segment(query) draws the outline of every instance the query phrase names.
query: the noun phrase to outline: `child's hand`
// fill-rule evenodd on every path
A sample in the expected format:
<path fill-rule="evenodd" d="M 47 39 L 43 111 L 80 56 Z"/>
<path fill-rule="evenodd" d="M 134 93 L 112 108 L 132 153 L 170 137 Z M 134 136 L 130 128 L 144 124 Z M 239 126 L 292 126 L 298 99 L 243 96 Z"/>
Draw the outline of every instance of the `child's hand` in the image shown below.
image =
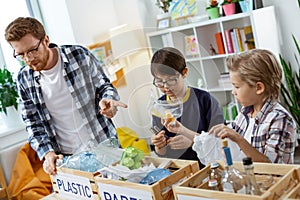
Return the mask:
<path fill-rule="evenodd" d="M 238 133 L 232 129 L 223 124 L 220 124 L 213 126 L 209 131 L 210 134 L 212 134 L 217 137 L 222 138 L 220 139 L 228 138 L 235 142 L 238 142 L 241 138 L 242 136 Z"/>
<path fill-rule="evenodd" d="M 182 131 L 182 126 L 183 126 L 180 122 L 175 119 L 174 120 L 176 121 L 174 121 L 171 119 L 162 119 L 161 123 L 166 127 L 169 132 L 180 134 L 181 129 Z"/>
<path fill-rule="evenodd" d="M 151 141 L 153 145 L 159 149 L 161 149 L 165 147 L 167 143 L 165 135 L 165 130 L 164 132 L 163 130 L 158 133 L 159 134 L 153 135 L 151 137 Z"/>
<path fill-rule="evenodd" d="M 169 138 L 167 141 L 167 143 L 171 148 L 172 149 L 185 149 L 191 147 L 193 143 L 193 141 L 186 137 L 182 135 L 177 135 L 177 136 Z"/>

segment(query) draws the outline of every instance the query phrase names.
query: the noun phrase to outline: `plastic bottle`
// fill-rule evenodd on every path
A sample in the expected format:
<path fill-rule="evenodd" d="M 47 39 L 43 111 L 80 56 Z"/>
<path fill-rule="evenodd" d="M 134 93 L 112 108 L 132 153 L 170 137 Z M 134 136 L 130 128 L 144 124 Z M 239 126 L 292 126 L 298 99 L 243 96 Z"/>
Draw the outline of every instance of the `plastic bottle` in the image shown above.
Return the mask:
<path fill-rule="evenodd" d="M 223 191 L 226 192 L 239 193 L 244 194 L 246 193 L 245 188 L 243 177 L 241 174 L 241 172 L 237 169 L 233 167 L 232 159 L 230 151 L 230 149 L 228 146 L 228 141 L 226 140 L 222 140 L 222 146 L 223 152 L 225 156 L 226 160 L 226 167 L 224 171 L 223 172 L 222 179 L 222 183 Z"/>
<path fill-rule="evenodd" d="M 224 190 L 222 188 L 221 180 L 222 178 L 222 172 L 219 167 L 219 163 L 214 161 L 215 162 L 211 162 L 210 165 L 210 169 L 209 180 L 217 180 L 218 187 L 220 191 Z"/>
<path fill-rule="evenodd" d="M 254 168 L 252 160 L 252 158 L 248 157 L 244 158 L 243 159 L 243 163 L 245 171 L 246 177 L 246 194 L 259 195 L 261 195 L 261 193 L 260 189 L 257 184 L 254 173 Z"/>

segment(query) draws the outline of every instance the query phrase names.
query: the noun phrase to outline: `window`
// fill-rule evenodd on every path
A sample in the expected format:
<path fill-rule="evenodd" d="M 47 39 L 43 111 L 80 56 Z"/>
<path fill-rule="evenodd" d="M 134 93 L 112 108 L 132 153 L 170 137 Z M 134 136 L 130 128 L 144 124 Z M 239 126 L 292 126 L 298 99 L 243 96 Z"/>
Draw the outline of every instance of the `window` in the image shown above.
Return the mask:
<path fill-rule="evenodd" d="M 41 14 L 39 8 L 38 0 L 28 0 L 24 1 L 16 0 L 11 0 L 9 1 L 5 1 L 5 3 L 2 3 L 0 9 L 0 65 L 1 69 L 5 65 L 7 66 L 8 70 L 14 73 L 14 78 L 16 78 L 18 72 L 21 66 L 17 60 L 13 56 L 13 50 L 11 46 L 7 42 L 4 37 L 5 29 L 9 23 L 18 17 L 23 16 L 23 17 L 30 16 L 34 16 L 42 22 Z M 2 120 L 0 115 L 0 134 L 8 131 Z"/>
<path fill-rule="evenodd" d="M 12 47 L 8 44 L 4 37 L 5 29 L 10 22 L 16 18 L 22 16 L 30 16 L 29 12 L 27 8 L 26 1 L 12 0 L 9 1 L 6 1 L 6 3 L 1 5 L 0 10 L 0 41 L 2 51 L 0 51 L 0 63 L 2 68 L 4 64 L 5 64 L 10 71 L 14 73 L 14 76 L 16 76 L 18 71 L 20 67 L 20 65 L 16 59 L 12 56 L 13 51 Z"/>

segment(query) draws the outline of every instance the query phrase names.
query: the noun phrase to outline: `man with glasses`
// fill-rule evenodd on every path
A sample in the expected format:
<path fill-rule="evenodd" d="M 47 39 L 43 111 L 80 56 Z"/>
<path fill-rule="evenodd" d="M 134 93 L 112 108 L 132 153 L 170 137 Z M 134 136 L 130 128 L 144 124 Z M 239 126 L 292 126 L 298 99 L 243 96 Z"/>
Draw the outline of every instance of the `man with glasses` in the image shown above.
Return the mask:
<path fill-rule="evenodd" d="M 183 104 L 183 111 L 181 116 L 175 120 L 175 124 L 172 118 L 162 119 L 158 116 L 153 116 L 153 128 L 158 127 L 158 133 L 153 135 L 151 139 L 152 143 L 157 154 L 162 157 L 191 160 L 198 160 L 197 153 L 192 148 L 194 137 L 198 135 L 203 131 L 207 131 L 214 125 L 224 123 L 223 114 L 216 99 L 211 96 L 208 92 L 195 88 L 186 85 L 184 80 L 187 77 L 188 71 L 184 57 L 180 51 L 174 48 L 168 47 L 157 50 L 154 54 L 151 61 L 151 73 L 154 78 L 153 83 L 164 95 L 158 99 L 169 102 L 181 100 Z M 200 162 L 201 168 L 203 167 Z"/>
<path fill-rule="evenodd" d="M 58 154 L 71 155 L 84 149 L 96 141 L 98 143 L 110 137 L 116 137 L 116 131 L 111 119 L 117 113 L 117 107 L 128 107 L 124 103 L 120 102 L 116 89 L 110 83 L 97 59 L 84 47 L 77 45 L 66 45 L 60 46 L 50 43 L 49 37 L 46 34 L 43 26 L 38 20 L 28 17 L 19 17 L 9 24 L 5 31 L 5 38 L 14 50 L 13 55 L 15 58 L 25 63 L 18 75 L 18 88 L 20 96 L 20 106 L 22 110 L 22 117 L 26 125 L 26 129 L 29 135 L 28 139 L 31 146 L 37 153 L 40 159 L 44 159 L 43 167 L 46 172 L 52 175 L 56 174 L 56 161 L 59 157 Z"/>

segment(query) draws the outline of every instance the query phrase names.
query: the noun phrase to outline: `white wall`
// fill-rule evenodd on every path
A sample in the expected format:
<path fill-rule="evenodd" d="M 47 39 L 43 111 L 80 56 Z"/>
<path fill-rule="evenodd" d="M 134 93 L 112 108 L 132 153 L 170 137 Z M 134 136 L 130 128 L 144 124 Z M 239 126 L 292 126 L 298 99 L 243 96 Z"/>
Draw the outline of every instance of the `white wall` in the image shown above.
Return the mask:
<path fill-rule="evenodd" d="M 286 60 L 291 62 L 293 68 L 296 69 L 297 65 L 296 66 L 296 61 L 294 57 L 294 53 L 298 52 L 297 51 L 292 38 L 293 33 L 296 38 L 299 45 L 300 43 L 300 28 L 299 24 L 300 16 L 300 9 L 298 4 L 298 0 L 290 0 L 286 1 L 278 0 L 263 0 L 264 6 L 274 5 L 276 10 L 278 23 L 280 27 L 280 34 L 281 38 L 280 45 L 281 53 Z"/>
<path fill-rule="evenodd" d="M 117 15 L 114 8 L 113 1 L 99 0 L 84 0 L 86 1 L 78 0 L 40 0 L 41 11 L 43 12 L 43 17 L 47 25 L 49 36 L 52 41 L 58 44 L 72 44 L 76 43 L 78 44 L 87 45 L 104 40 L 103 37 L 106 36 L 108 29 L 109 29 L 118 25 Z"/>
<path fill-rule="evenodd" d="M 75 40 L 79 43 L 88 45 L 102 40 L 102 35 L 105 35 L 109 29 L 119 25 L 118 22 L 117 14 L 114 7 L 113 1 L 101 0 L 66 0 L 67 5 L 72 27 L 75 34 Z"/>
<path fill-rule="evenodd" d="M 49 34 L 50 40 L 50 41 L 59 45 L 66 44 L 72 44 L 76 43 L 75 36 L 73 29 L 71 25 L 71 19 L 69 15 L 67 6 L 65 0 L 41 0 L 39 1 L 40 5 L 42 14 L 43 12 L 43 17 L 46 25 L 47 31 L 48 36 Z"/>

